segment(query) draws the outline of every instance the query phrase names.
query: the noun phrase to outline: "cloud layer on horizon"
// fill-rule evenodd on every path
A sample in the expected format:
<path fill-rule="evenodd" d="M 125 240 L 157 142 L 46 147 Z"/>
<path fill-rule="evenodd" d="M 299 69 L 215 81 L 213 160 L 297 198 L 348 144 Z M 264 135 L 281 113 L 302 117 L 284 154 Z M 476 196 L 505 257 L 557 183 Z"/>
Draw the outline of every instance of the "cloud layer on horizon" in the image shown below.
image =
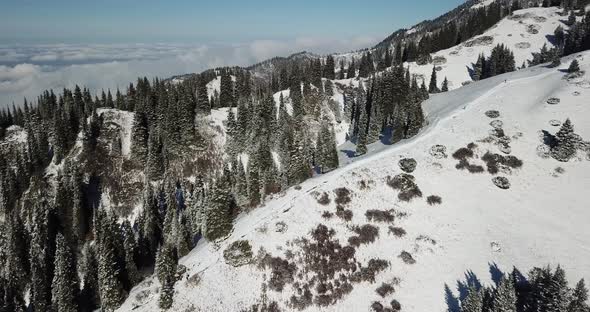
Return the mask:
<path fill-rule="evenodd" d="M 88 45 L 66 44 L 24 45 L 0 45 L 0 107 L 15 104 L 20 105 L 25 97 L 30 100 L 35 98 L 44 90 L 51 89 L 58 90 L 76 85 L 85 86 L 96 92 L 102 89 L 123 89 L 138 77 L 167 77 L 179 74 L 199 72 L 209 68 L 230 65 L 246 66 L 276 56 L 284 56 L 304 50 L 320 54 L 335 52 L 344 52 L 368 47 L 375 43 L 377 39 L 370 37 L 359 37 L 345 40 L 305 37 L 292 40 L 256 40 L 248 43 L 236 44 L 217 44 L 199 45 L 177 44 L 96 44 Z"/>

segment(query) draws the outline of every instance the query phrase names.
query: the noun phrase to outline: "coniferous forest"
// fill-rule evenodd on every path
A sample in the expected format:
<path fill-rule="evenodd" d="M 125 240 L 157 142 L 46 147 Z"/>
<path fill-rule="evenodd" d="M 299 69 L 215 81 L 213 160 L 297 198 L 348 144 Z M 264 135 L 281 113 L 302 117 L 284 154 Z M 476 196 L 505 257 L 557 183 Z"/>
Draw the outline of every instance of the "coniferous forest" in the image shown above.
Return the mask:
<path fill-rule="evenodd" d="M 185 76 L 182 80 L 141 77 L 122 90 L 91 90 L 82 86 L 42 92 L 39 96 L 0 111 L 0 305 L 0 312 L 21 311 L 112 311 L 121 305 L 133 287 L 154 273 L 161 284 L 158 301 L 161 309 L 170 309 L 174 299 L 174 287 L 179 269 L 178 260 L 189 253 L 201 240 L 213 242 L 231 235 L 235 217 L 257 208 L 268 199 L 315 176 L 338 169 L 340 153 L 334 127 L 342 123 L 350 124 L 345 138 L 355 144 L 354 158 L 367 154 L 372 143 L 381 141 L 389 145 L 416 136 L 426 124 L 422 104 L 432 94 L 449 91 L 449 81 L 433 68 L 428 87 L 425 79 L 411 73 L 406 62 L 430 64 L 432 53 L 454 46 L 484 32 L 523 3 L 498 1 L 489 6 L 466 12 L 459 11 L 422 25 L 422 30 L 410 35 L 394 34 L 372 49 L 358 52 L 358 57 L 339 61 L 332 55 L 277 58 L 249 67 L 223 67 Z M 584 281 L 569 289 L 560 270 L 536 269 L 530 273 L 530 284 L 520 283 L 516 273 L 503 279 L 496 288 L 470 288 L 462 302 L 462 311 L 588 311 Z M 552 62 L 557 58 L 590 49 L 590 13 L 569 20 L 570 30 L 556 30 L 557 46 L 532 55 L 528 66 Z M 517 70 L 512 50 L 498 43 L 487 55 L 479 55 L 469 72 L 475 81 Z M 580 8 L 584 1 L 544 1 L 542 5 L 560 5 L 566 10 Z M 343 93 L 343 114 L 334 98 L 335 93 Z M 222 124 L 215 124 L 213 114 L 227 114 Z"/>

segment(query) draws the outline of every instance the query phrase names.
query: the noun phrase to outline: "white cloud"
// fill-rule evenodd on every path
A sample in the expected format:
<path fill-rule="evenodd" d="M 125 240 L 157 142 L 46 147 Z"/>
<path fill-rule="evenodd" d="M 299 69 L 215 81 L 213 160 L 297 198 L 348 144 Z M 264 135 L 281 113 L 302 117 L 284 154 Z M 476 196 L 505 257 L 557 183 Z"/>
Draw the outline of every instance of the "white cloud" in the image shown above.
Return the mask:
<path fill-rule="evenodd" d="M 167 77 L 178 74 L 198 72 L 206 69 L 229 65 L 246 66 L 276 56 L 284 56 L 304 50 L 321 54 L 332 52 L 347 51 L 368 47 L 377 41 L 371 37 L 360 37 L 343 40 L 326 38 L 303 37 L 290 40 L 256 40 L 248 43 L 196 45 L 178 44 L 102 44 L 84 45 L 68 44 L 0 46 L 0 107 L 13 104 L 21 104 L 23 97 L 34 99 L 44 90 L 53 88 L 56 92 L 65 87 L 72 87 L 76 84 L 87 87 L 96 92 L 105 89 L 124 88 L 138 77 Z"/>

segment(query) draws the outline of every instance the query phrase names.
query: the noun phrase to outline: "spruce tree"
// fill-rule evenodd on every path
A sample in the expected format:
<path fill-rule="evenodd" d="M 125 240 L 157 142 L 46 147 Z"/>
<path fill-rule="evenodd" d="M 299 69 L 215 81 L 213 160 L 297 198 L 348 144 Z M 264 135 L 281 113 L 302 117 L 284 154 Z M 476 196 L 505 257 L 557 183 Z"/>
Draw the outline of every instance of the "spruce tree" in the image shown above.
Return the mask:
<path fill-rule="evenodd" d="M 335 64 L 334 57 L 331 55 L 329 55 L 326 59 L 326 64 L 323 71 L 324 75 L 323 75 L 326 79 L 333 80 L 335 79 Z"/>
<path fill-rule="evenodd" d="M 440 91 L 437 85 L 437 78 L 436 67 L 433 67 L 433 68 L 430 80 L 428 92 L 431 93 L 436 93 L 440 92 Z"/>
<path fill-rule="evenodd" d="M 54 311 L 74 312 L 78 311 L 77 297 L 79 288 L 77 280 L 78 280 L 77 272 L 74 264 L 75 262 L 73 254 L 64 237 L 62 234 L 58 234 L 56 242 L 55 268 L 52 286 L 52 300 Z"/>
<path fill-rule="evenodd" d="M 574 128 L 569 118 L 563 123 L 563 124 L 558 132 L 557 131 L 556 137 L 557 145 L 551 149 L 551 153 L 554 158 L 562 162 L 566 162 L 576 155 L 576 148 L 574 134 Z"/>
<path fill-rule="evenodd" d="M 137 244 L 135 234 L 133 230 L 129 221 L 125 220 L 122 225 L 122 233 L 124 237 L 124 244 L 125 266 L 128 278 L 132 286 L 136 285 L 140 281 L 140 277 L 136 262 Z"/>
<path fill-rule="evenodd" d="M 174 293 L 173 288 L 175 282 L 176 264 L 177 261 L 174 249 L 166 244 L 158 250 L 156 264 L 156 270 L 158 279 L 162 287 L 160 291 L 159 302 L 159 308 L 166 310 L 172 306 Z"/>
<path fill-rule="evenodd" d="M 205 216 L 205 228 L 204 235 L 208 240 L 213 241 L 226 236 L 232 231 L 232 201 L 229 186 L 218 178 L 213 184 L 209 192 L 208 205 L 208 209 Z"/>
<path fill-rule="evenodd" d="M 117 267 L 117 259 L 115 247 L 110 238 L 105 237 L 101 237 L 99 244 L 98 278 L 98 282 L 101 305 L 105 311 L 113 311 L 118 308 L 125 298 L 123 287 L 118 277 L 120 273 Z"/>
<path fill-rule="evenodd" d="M 260 185 L 260 170 L 261 166 L 259 164 L 257 157 L 253 157 L 249 159 L 248 168 L 248 194 L 250 206 L 254 207 L 261 203 Z"/>
<path fill-rule="evenodd" d="M 468 290 L 467 295 L 461 302 L 461 312 L 483 312 L 483 299 L 482 292 L 476 289 L 475 287 L 471 286 Z"/>
<path fill-rule="evenodd" d="M 571 300 L 567 308 L 567 312 L 590 312 L 590 307 L 587 303 L 588 297 L 588 290 L 585 285 L 584 279 L 581 279 L 576 285 L 572 293 Z"/>
<path fill-rule="evenodd" d="M 235 107 L 234 98 L 234 89 L 233 84 L 232 77 L 228 71 L 224 70 L 221 75 L 220 80 L 220 88 L 219 99 L 221 107 Z"/>
<path fill-rule="evenodd" d="M 441 91 L 444 92 L 448 92 L 449 88 L 448 90 L 448 80 L 446 76 L 445 78 L 442 85 Z"/>
<path fill-rule="evenodd" d="M 360 114 L 358 138 L 357 137 L 356 155 L 358 156 L 363 155 L 367 153 L 367 113 L 364 107 L 364 105 L 362 105 Z"/>
<path fill-rule="evenodd" d="M 503 276 L 494 294 L 492 312 L 516 312 L 516 295 L 514 285 L 512 279 Z"/>
<path fill-rule="evenodd" d="M 575 73 L 580 71 L 579 64 L 577 60 L 575 58 L 570 64 L 567 71 L 569 72 L 567 73 Z"/>

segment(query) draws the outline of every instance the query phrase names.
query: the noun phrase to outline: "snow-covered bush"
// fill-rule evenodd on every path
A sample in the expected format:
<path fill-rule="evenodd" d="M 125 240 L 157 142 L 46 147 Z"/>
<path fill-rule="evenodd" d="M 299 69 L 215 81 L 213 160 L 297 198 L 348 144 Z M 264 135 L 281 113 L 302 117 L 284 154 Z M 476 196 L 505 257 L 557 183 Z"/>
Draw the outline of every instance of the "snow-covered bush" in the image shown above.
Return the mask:
<path fill-rule="evenodd" d="M 234 242 L 228 247 L 224 250 L 223 255 L 226 263 L 232 266 L 237 267 L 249 264 L 252 260 L 253 255 L 252 248 L 249 242 L 245 240 L 241 240 Z"/>
<path fill-rule="evenodd" d="M 402 170 L 407 173 L 411 173 L 416 169 L 417 163 L 415 159 L 411 158 L 404 158 L 400 160 L 398 164 L 401 170 Z"/>
<path fill-rule="evenodd" d="M 389 228 L 389 234 L 391 234 L 399 238 L 405 236 L 407 232 L 403 229 L 404 228 L 391 226 Z"/>
<path fill-rule="evenodd" d="M 406 251 L 402 251 L 398 257 L 401 258 L 404 263 L 409 264 L 415 264 L 416 262 L 416 261 L 410 253 Z"/>
<path fill-rule="evenodd" d="M 511 185 L 509 181 L 506 177 L 494 177 L 492 180 L 492 181 L 498 188 L 505 189 L 509 189 Z"/>
<path fill-rule="evenodd" d="M 496 118 L 500 117 L 500 112 L 496 110 L 489 110 L 485 112 L 485 115 L 490 118 Z"/>
<path fill-rule="evenodd" d="M 390 294 L 394 293 L 395 291 L 395 289 L 391 284 L 387 283 L 382 283 L 381 286 L 376 289 L 376 292 L 383 298 Z"/>
<path fill-rule="evenodd" d="M 369 210 L 365 213 L 365 217 L 366 216 L 368 221 L 375 222 L 393 222 L 395 218 L 394 214 L 393 216 L 393 211 L 389 210 Z"/>
<path fill-rule="evenodd" d="M 420 189 L 415 182 L 415 177 L 412 175 L 403 173 L 395 176 L 394 178 L 388 177 L 387 180 L 387 184 L 395 190 L 399 190 L 398 199 L 404 201 L 409 201 L 416 197 L 422 197 L 422 193 Z"/>

